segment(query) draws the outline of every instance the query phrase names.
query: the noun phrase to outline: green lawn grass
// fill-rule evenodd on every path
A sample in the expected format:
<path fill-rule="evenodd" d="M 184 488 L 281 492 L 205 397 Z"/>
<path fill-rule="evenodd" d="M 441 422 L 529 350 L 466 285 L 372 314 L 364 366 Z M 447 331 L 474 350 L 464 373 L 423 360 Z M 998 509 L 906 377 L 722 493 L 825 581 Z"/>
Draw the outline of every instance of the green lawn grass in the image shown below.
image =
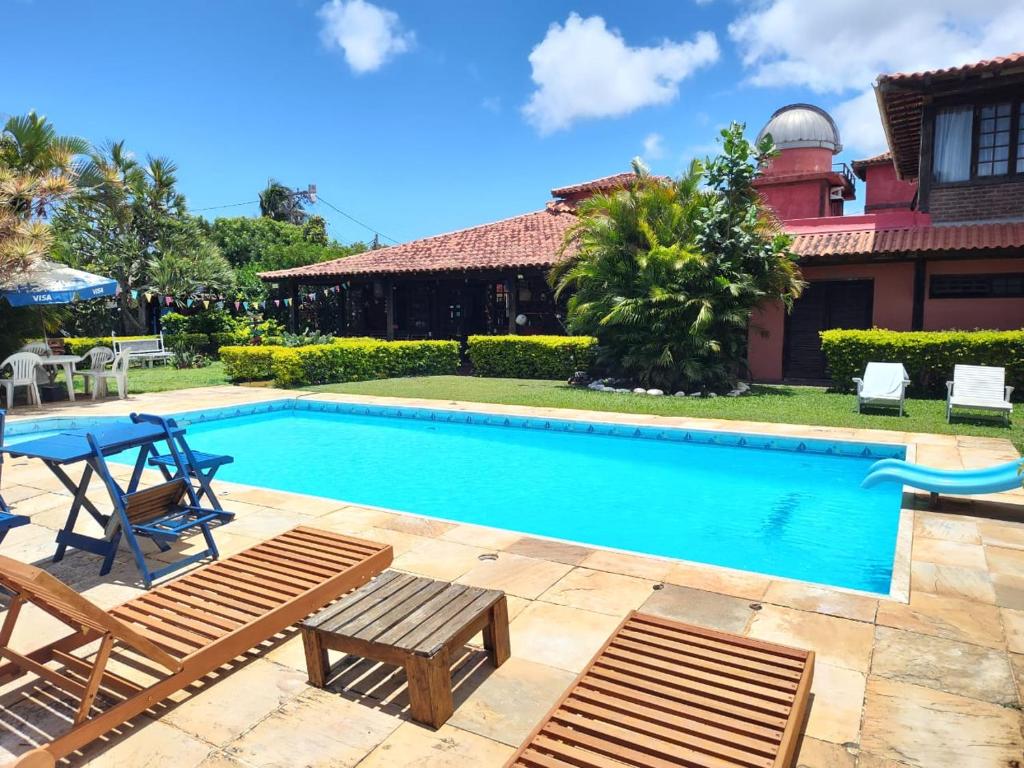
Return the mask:
<path fill-rule="evenodd" d="M 993 417 L 957 418 L 952 425 L 945 422 L 945 401 L 908 399 L 903 417 L 888 409 L 859 414 L 855 412 L 854 395 L 831 393 L 822 388 L 787 386 L 754 386 L 749 394 L 738 398 L 717 397 L 713 399 L 661 397 L 604 393 L 569 387 L 562 382 L 552 381 L 444 376 L 432 376 L 333 384 L 306 388 L 313 391 L 399 397 L 421 398 L 602 411 L 844 427 L 871 428 L 902 431 L 1008 437 L 1020 450 L 1024 445 L 1024 424 L 1015 420 L 1009 428 Z"/>
<path fill-rule="evenodd" d="M 225 376 L 223 363 L 216 361 L 205 367 L 193 369 L 178 369 L 166 364 L 155 365 L 151 368 L 145 367 L 133 367 L 129 369 L 128 382 L 129 393 L 136 394 L 184 389 L 198 387 L 220 385 L 229 383 Z M 83 378 L 75 377 L 76 394 L 83 392 Z M 108 383 L 108 391 L 116 394 L 116 384 L 111 379 Z M 58 381 L 63 381 L 63 374 L 59 374 Z"/>

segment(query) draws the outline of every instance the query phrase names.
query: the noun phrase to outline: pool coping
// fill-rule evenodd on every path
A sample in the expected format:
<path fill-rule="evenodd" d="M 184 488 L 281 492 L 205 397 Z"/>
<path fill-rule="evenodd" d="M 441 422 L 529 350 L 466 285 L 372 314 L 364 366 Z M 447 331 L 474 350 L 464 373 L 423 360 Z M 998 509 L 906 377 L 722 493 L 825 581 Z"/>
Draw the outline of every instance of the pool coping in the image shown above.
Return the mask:
<path fill-rule="evenodd" d="M 558 426 L 574 432 L 573 424 L 608 425 L 608 435 L 632 438 L 661 439 L 667 430 L 712 439 L 692 441 L 729 446 L 733 443 L 715 441 L 714 436 L 724 434 L 740 438 L 734 445 L 755 450 L 803 450 L 828 442 L 883 449 L 888 446 L 902 447 L 906 461 L 916 462 L 917 444 L 903 440 L 867 440 L 801 434 L 808 432 L 834 432 L 837 428 L 807 426 L 787 435 L 769 429 L 749 430 L 750 425 L 780 426 L 769 422 L 759 423 L 722 421 L 722 427 L 712 420 L 635 414 L 548 409 L 457 401 L 419 400 L 312 392 L 300 394 L 282 391 L 282 396 L 256 402 L 184 411 L 175 410 L 167 414 L 185 423 L 213 421 L 250 415 L 291 410 L 300 402 L 311 407 L 295 409 L 316 412 L 342 412 L 417 419 L 417 413 L 435 411 L 464 414 L 471 424 L 473 417 L 480 417 L 489 426 L 550 429 Z M 532 538 L 575 544 L 598 550 L 705 568 L 728 574 L 748 575 L 909 604 L 911 588 L 911 562 L 915 517 L 913 489 L 904 486 L 897 526 L 889 593 L 882 593 L 666 556 L 492 526 L 477 527 L 512 531 Z M 60 429 L 83 428 L 86 424 L 76 427 L 75 422 L 96 422 L 124 418 L 123 414 L 24 417 L 8 423 L 8 432 L 13 435 L 45 430 L 41 428 Z M 454 522 L 446 518 L 339 499 L 331 499 L 344 504 L 445 522 Z M 780 445 L 753 445 L 743 441 L 748 438 L 791 442 L 798 441 L 798 448 L 785 448 Z M 632 427 L 632 434 L 616 434 L 615 427 Z M 395 413 L 372 413 L 371 409 L 393 409 Z M 333 409 L 312 407 L 316 403 L 333 404 Z M 523 418 L 525 423 L 511 424 L 509 418 Z M 851 451 L 832 455 L 864 456 Z M 27 430 L 18 427 L 39 425 L 38 430 Z M 894 437 L 900 433 L 881 433 L 880 437 Z M 265 487 L 242 483 L 234 483 L 251 487 Z M 491 419 L 500 419 L 502 424 L 492 423 Z"/>

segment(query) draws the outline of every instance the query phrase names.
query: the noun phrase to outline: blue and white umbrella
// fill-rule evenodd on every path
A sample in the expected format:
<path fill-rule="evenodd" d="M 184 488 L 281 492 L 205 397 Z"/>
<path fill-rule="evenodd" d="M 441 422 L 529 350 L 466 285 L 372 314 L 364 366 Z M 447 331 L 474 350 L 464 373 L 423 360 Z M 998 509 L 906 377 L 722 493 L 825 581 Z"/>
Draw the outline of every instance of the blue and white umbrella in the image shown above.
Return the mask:
<path fill-rule="evenodd" d="M 52 261 L 41 260 L 27 270 L 0 284 L 0 296 L 14 307 L 71 303 L 77 301 L 116 296 L 118 285 L 116 280 L 72 268 Z"/>

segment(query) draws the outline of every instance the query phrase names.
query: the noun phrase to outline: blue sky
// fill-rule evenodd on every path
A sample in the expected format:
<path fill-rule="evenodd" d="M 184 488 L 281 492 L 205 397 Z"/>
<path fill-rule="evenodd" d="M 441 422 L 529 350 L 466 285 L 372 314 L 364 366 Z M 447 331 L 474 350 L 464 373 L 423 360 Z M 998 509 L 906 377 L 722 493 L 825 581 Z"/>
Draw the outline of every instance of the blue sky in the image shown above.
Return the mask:
<path fill-rule="evenodd" d="M 7 74 L 0 95 L 0 113 L 15 114 L 34 109 L 48 116 L 62 133 L 79 134 L 97 143 L 122 137 L 137 155 L 166 155 L 179 165 L 180 186 L 193 210 L 253 200 L 270 176 L 296 188 L 315 182 L 324 199 L 399 242 L 542 208 L 551 188 L 625 170 L 638 154 L 657 172 L 676 174 L 690 157 L 713 151 L 717 129 L 732 120 L 745 121 L 752 134 L 784 103 L 807 100 L 834 111 L 844 135 L 846 161 L 884 147 L 869 86 L 878 72 L 947 66 L 1016 50 L 1024 36 L 1024 10 L 999 0 L 904 0 L 897 14 L 888 0 L 679 0 L 660 2 L 520 2 L 361 0 L 177 0 L 173 2 L 0 0 L 0 65 Z M 373 235 L 320 203 L 334 236 L 347 242 Z M 255 204 L 202 212 L 208 217 L 256 213 Z"/>

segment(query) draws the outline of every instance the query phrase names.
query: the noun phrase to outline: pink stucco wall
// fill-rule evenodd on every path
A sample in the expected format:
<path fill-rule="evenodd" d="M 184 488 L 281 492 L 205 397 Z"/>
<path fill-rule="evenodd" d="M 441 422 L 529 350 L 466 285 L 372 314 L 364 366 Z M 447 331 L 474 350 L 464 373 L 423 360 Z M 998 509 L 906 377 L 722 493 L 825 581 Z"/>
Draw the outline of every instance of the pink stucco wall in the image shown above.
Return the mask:
<path fill-rule="evenodd" d="M 874 280 L 872 319 L 874 326 L 896 330 L 911 330 L 912 321 L 914 265 L 906 262 L 886 264 L 856 264 L 804 267 L 802 273 L 807 281 L 870 279 Z M 774 302 L 762 306 L 753 313 L 748 331 L 748 361 L 752 377 L 758 381 L 780 381 L 783 377 L 783 353 L 785 314 L 780 303 Z"/>
<path fill-rule="evenodd" d="M 926 288 L 923 325 L 925 330 L 962 329 L 983 329 L 1010 330 L 1024 327 L 1024 298 L 969 299 L 930 299 Z M 932 274 L 989 274 L 1005 272 L 1024 272 L 1024 261 L 1011 259 L 987 259 L 983 260 L 928 262 L 927 274 L 929 281 Z"/>

